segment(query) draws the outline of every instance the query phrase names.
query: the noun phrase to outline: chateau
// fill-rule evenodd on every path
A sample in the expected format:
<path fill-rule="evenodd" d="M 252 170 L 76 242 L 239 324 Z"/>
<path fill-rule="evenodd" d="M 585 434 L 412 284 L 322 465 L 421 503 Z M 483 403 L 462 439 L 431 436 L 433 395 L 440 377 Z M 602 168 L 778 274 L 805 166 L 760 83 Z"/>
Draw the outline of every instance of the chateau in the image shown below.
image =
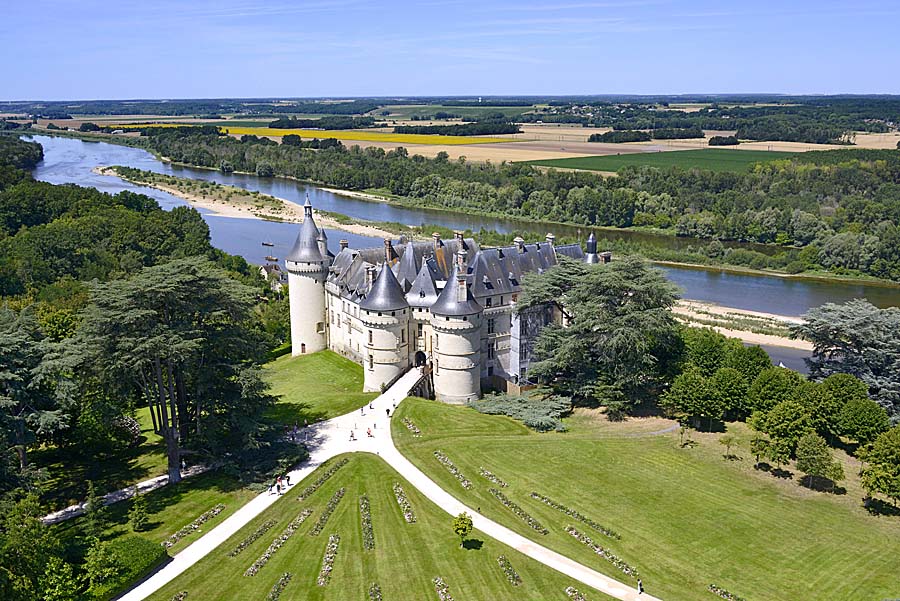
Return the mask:
<path fill-rule="evenodd" d="M 592 263 L 608 260 L 608 254 L 598 255 L 593 233 L 588 240 L 586 254 L 579 245 L 556 245 L 550 233 L 544 242 L 529 244 L 517 237 L 511 247 L 482 249 L 474 240 L 457 233 L 453 240 L 443 240 L 435 233 L 430 242 L 400 242 L 396 247 L 388 238 L 380 248 L 351 249 L 343 239 L 336 255 L 329 251 L 325 232 L 316 226 L 308 197 L 300 232 L 284 263 L 288 274 L 292 351 L 295 356 L 328 348 L 363 365 L 365 391 L 378 391 L 412 367 L 428 366 L 435 399 L 451 403 L 462 403 L 480 397 L 483 389 L 516 390 L 526 375 L 532 343 L 542 326 L 562 318 L 554 306 L 534 307 L 517 315 L 515 308 L 525 273 L 540 273 L 557 263 L 560 256 Z"/>

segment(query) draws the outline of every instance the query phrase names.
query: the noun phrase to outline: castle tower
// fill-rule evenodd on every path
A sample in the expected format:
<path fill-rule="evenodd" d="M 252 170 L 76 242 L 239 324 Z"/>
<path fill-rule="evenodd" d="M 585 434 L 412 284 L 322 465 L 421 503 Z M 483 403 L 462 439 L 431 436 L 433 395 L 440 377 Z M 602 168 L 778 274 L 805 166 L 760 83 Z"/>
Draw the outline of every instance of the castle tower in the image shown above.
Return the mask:
<path fill-rule="evenodd" d="M 436 400 L 449 403 L 462 403 L 479 398 L 481 394 L 480 377 L 481 366 L 480 351 L 483 308 L 473 297 L 466 280 L 464 268 L 456 265 L 439 296 L 431 308 L 432 319 L 431 323 L 434 334 L 433 354 L 434 364 L 433 378 Z"/>
<path fill-rule="evenodd" d="M 294 245 L 285 258 L 285 264 L 288 274 L 292 356 L 323 350 L 326 346 L 326 337 L 325 282 L 328 268 L 327 241 L 319 239 L 324 236 L 317 227 L 313 219 L 312 206 L 307 195 L 304 207 L 304 219 Z"/>
<path fill-rule="evenodd" d="M 409 306 L 402 288 L 388 263 L 383 263 L 381 269 L 366 296 L 359 304 L 360 308 L 359 318 L 365 329 L 363 333 L 364 349 L 363 347 L 364 391 L 379 391 L 383 385 L 389 385 L 409 368 Z"/>
<path fill-rule="evenodd" d="M 587 239 L 586 248 L 586 252 L 584 260 L 585 263 L 596 264 L 600 262 L 600 259 L 597 253 L 597 242 L 594 233 L 592 232 Z"/>

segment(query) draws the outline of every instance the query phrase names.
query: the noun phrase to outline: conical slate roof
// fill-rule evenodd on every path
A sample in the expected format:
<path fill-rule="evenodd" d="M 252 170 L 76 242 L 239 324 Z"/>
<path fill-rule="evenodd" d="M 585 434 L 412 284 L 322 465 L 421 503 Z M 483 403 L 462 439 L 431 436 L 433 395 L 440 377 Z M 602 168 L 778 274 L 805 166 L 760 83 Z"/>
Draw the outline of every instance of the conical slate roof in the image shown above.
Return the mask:
<path fill-rule="evenodd" d="M 312 213 L 312 206 L 307 195 L 306 203 L 304 205 L 304 218 L 298 235 L 293 246 L 286 257 L 286 261 L 311 263 L 324 261 L 318 243 L 320 232 L 314 221 Z"/>
<path fill-rule="evenodd" d="M 415 252 L 412 242 L 410 241 L 405 246 L 403 254 L 398 263 L 396 274 L 399 282 L 404 291 L 408 292 L 417 276 L 417 271 Z"/>
<path fill-rule="evenodd" d="M 438 292 L 430 269 L 427 262 L 423 261 L 421 268 L 406 296 L 409 305 L 413 307 L 429 307 L 434 304 L 438 297 Z"/>
<path fill-rule="evenodd" d="M 477 314 L 482 312 L 483 308 L 474 298 L 471 293 L 469 286 L 465 286 L 465 299 L 459 300 L 460 290 L 460 286 L 458 269 L 455 265 L 448 279 L 436 302 L 431 306 L 431 313 L 435 315 L 450 316 L 464 316 Z"/>
<path fill-rule="evenodd" d="M 360 308 L 370 311 L 391 311 L 409 308 L 402 289 L 389 265 L 384 263 L 367 296 L 360 303 Z"/>

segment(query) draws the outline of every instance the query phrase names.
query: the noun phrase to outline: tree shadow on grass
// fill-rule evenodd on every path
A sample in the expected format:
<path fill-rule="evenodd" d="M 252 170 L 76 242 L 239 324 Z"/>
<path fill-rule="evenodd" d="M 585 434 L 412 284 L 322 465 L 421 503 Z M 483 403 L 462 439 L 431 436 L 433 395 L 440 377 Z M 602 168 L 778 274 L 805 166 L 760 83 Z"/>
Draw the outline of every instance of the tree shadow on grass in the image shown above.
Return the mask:
<path fill-rule="evenodd" d="M 308 403 L 299 403 L 280 401 L 275 404 L 268 409 L 265 414 L 266 419 L 279 424 L 290 426 L 297 425 L 302 428 L 305 423 L 312 424 L 323 420 L 327 418 L 326 412 L 319 410 L 313 410 Z"/>
<path fill-rule="evenodd" d="M 824 492 L 837 495 L 847 495 L 847 489 L 838 485 L 830 479 L 824 477 L 812 476 L 814 477 L 805 476 L 800 479 L 799 485 L 803 487 L 818 492 Z"/>
<path fill-rule="evenodd" d="M 869 514 L 877 516 L 900 516 L 900 509 L 897 505 L 888 503 L 880 499 L 872 497 L 867 497 L 863 499 L 863 506 Z"/>
<path fill-rule="evenodd" d="M 463 548 L 467 550 L 480 550 L 484 545 L 483 541 L 476 539 L 468 539 L 463 542 Z"/>

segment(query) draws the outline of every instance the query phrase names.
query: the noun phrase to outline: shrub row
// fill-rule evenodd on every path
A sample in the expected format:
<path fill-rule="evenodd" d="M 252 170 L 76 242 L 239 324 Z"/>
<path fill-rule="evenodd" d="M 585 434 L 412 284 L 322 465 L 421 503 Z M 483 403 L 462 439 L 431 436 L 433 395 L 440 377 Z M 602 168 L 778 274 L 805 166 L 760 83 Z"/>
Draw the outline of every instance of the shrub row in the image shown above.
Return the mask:
<path fill-rule="evenodd" d="M 255 576 L 261 568 L 268 562 L 271 557 L 296 531 L 300 526 L 312 513 L 312 509 L 304 509 L 288 526 L 269 546 L 266 550 L 244 573 L 245 576 Z"/>
<path fill-rule="evenodd" d="M 292 578 L 292 574 L 286 571 L 272 587 L 266 598 L 266 601 L 278 601 L 280 598 L 282 593 Z"/>
<path fill-rule="evenodd" d="M 483 467 L 480 467 L 480 475 L 502 488 L 508 487 L 507 483 L 497 476 Z"/>
<path fill-rule="evenodd" d="M 453 601 L 453 597 L 450 593 L 448 585 L 445 583 L 441 577 L 434 577 L 433 582 L 439 601 Z"/>
<path fill-rule="evenodd" d="M 550 532 L 542 524 L 514 502 L 497 489 L 490 487 L 489 492 L 497 498 L 501 503 L 535 530 L 545 535 Z"/>
<path fill-rule="evenodd" d="M 625 574 L 636 578 L 639 575 L 637 569 L 631 566 L 607 549 L 597 544 L 589 537 L 570 526 L 566 526 L 566 532 L 593 550 L 598 555 L 604 558 Z"/>
<path fill-rule="evenodd" d="M 402 422 L 406 427 L 413 435 L 413 437 L 421 437 L 421 432 L 417 426 L 408 418 L 404 417 L 402 420 Z"/>
<path fill-rule="evenodd" d="M 170 548 L 179 542 L 183 538 L 199 530 L 202 525 L 226 509 L 224 504 L 217 504 L 215 507 L 202 514 L 192 522 L 185 526 L 161 543 L 166 549 Z"/>
<path fill-rule="evenodd" d="M 393 487 L 393 491 L 399 506 L 407 523 L 416 523 L 416 517 L 411 505 L 408 500 L 402 487 L 399 483 L 395 483 Z"/>
<path fill-rule="evenodd" d="M 363 545 L 366 550 L 373 550 L 375 546 L 373 527 L 371 517 L 369 500 L 366 495 L 359 496 L 359 506 L 363 538 Z"/>
<path fill-rule="evenodd" d="M 334 561 L 336 557 L 340 541 L 340 536 L 336 534 L 331 534 L 323 556 L 322 566 L 317 581 L 318 586 L 324 586 L 328 584 L 333 568 Z"/>
<path fill-rule="evenodd" d="M 712 593 L 728 601 L 746 601 L 745 599 L 726 590 L 713 584 L 710 584 L 707 590 Z"/>
<path fill-rule="evenodd" d="M 509 582 L 514 586 L 519 586 L 522 582 L 521 578 L 509 561 L 505 555 L 500 555 L 497 560 L 499 565 Z"/>
<path fill-rule="evenodd" d="M 586 597 L 576 589 L 572 586 L 568 586 L 565 590 L 566 595 L 573 601 L 586 601 Z"/>
<path fill-rule="evenodd" d="M 339 461 L 322 474 L 314 483 L 308 486 L 302 491 L 298 497 L 298 501 L 303 501 L 317 491 L 320 486 L 330 478 L 342 467 L 350 460 L 345 457 Z"/>
<path fill-rule="evenodd" d="M 234 548 L 229 554 L 230 557 L 234 557 L 238 555 L 275 525 L 276 520 L 267 520 L 252 533 L 249 535 Z"/>
<path fill-rule="evenodd" d="M 369 588 L 368 592 L 368 596 L 370 601 L 383 601 L 382 593 L 380 587 L 377 583 L 373 583 Z"/>
<path fill-rule="evenodd" d="M 322 531 L 331 515 L 341 500 L 345 492 L 345 488 L 342 487 L 336 491 L 326 505 L 325 509 L 316 523 L 309 533 L 310 536 L 318 536 Z"/>
<path fill-rule="evenodd" d="M 611 538 L 619 540 L 621 537 L 618 533 L 594 521 L 573 509 L 554 501 L 551 499 L 536 492 L 532 492 L 530 497 L 541 501 L 547 505 L 564 513 L 580 521 L 595 530 Z"/>
<path fill-rule="evenodd" d="M 467 490 L 472 488 L 472 483 L 464 476 L 447 456 L 440 450 L 434 451 L 434 455 L 437 459 L 460 483 Z"/>

